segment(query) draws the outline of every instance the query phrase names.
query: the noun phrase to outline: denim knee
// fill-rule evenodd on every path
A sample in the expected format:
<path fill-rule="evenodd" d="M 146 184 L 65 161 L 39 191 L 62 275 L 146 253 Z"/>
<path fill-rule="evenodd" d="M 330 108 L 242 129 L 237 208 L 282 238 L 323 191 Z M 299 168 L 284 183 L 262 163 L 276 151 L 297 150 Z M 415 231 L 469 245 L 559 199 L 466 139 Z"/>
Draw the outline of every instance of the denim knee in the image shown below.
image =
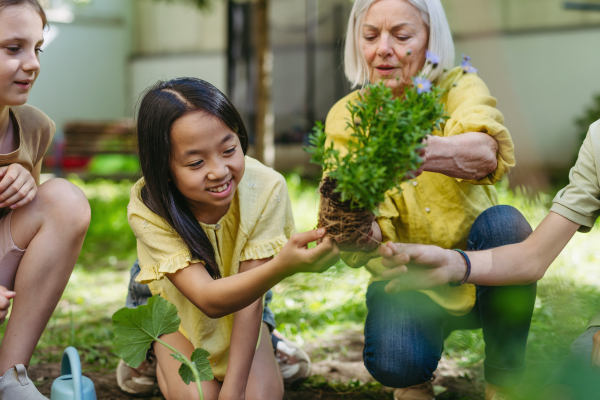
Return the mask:
<path fill-rule="evenodd" d="M 439 362 L 438 358 L 425 356 L 418 354 L 421 352 L 408 352 L 403 354 L 399 354 L 393 351 L 385 350 L 381 349 L 381 351 L 369 353 L 365 351 L 363 356 L 365 366 L 375 380 L 385 386 L 393 388 L 405 388 L 421 384 L 431 380 Z"/>
<path fill-rule="evenodd" d="M 481 213 L 473 224 L 468 237 L 468 250 L 484 250 L 522 242 L 531 234 L 532 230 L 529 224 L 523 215 L 515 207 L 504 205 L 498 205 L 490 208 Z"/>

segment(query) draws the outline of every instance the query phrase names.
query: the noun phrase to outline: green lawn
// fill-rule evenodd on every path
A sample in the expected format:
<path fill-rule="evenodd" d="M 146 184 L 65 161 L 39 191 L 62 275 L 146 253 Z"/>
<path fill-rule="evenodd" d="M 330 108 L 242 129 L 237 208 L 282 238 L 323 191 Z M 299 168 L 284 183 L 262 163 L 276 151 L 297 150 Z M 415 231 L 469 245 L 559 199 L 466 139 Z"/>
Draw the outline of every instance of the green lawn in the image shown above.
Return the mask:
<path fill-rule="evenodd" d="M 92 209 L 92 221 L 82 253 L 66 291 L 41 340 L 34 358 L 34 363 L 59 361 L 63 348 L 72 344 L 79 349 L 85 360 L 107 370 L 115 367 L 118 360 L 111 352 L 112 337 L 111 314 L 124 305 L 127 288 L 129 266 L 136 258 L 134 237 L 127 223 L 126 212 L 131 181 L 117 182 L 99 180 L 89 183 L 73 180 L 88 196 Z M 530 398 L 568 349 L 569 344 L 584 328 L 588 320 L 600 307 L 600 247 L 600 229 L 587 234 L 578 234 L 556 261 L 538 287 L 538 297 L 528 346 L 529 378 L 523 388 L 526 398 Z M 340 264 L 319 276 L 300 274 L 286 280 L 274 288 L 275 294 L 272 307 L 277 316 L 278 329 L 286 335 L 299 341 L 312 341 L 350 330 L 361 331 L 366 314 L 364 297 L 369 277 L 365 270 L 354 270 Z M 301 180 L 295 173 L 287 176 L 298 231 L 312 229 L 316 224 L 317 203 L 316 184 Z M 483 359 L 484 345 L 480 331 L 463 331 L 453 333 L 446 343 L 446 354 L 464 366 L 478 368 Z M 499 188 L 501 204 L 510 204 L 521 210 L 533 226 L 537 225 L 546 214 L 552 198 L 544 194 L 534 201 L 508 190 L 500 183 Z M 0 336 L 4 328 L 0 326 Z"/>

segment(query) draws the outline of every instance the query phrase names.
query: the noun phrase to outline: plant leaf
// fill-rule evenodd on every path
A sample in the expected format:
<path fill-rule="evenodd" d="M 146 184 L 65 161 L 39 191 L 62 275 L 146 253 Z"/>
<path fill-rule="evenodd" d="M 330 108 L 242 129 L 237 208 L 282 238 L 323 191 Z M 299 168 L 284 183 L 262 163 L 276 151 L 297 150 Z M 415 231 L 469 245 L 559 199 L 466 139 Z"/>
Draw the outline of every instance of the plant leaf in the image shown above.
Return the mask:
<path fill-rule="evenodd" d="M 177 314 L 177 310 L 175 306 L 159 296 L 153 296 L 149 300 L 147 305 L 138 307 L 134 309 L 126 308 L 121 309 L 113 315 L 113 324 L 116 344 L 115 345 L 115 353 L 119 356 L 132 368 L 136 368 L 145 360 L 147 352 L 152 342 L 158 339 L 161 335 L 173 333 L 177 331 L 181 321 Z"/>
<path fill-rule="evenodd" d="M 201 381 L 209 381 L 215 378 L 214 377 L 208 358 L 210 353 L 204 349 L 198 348 L 192 353 L 191 360 L 196 367 L 199 373 Z M 180 376 L 187 385 L 191 382 L 195 382 L 196 380 L 192 371 L 178 355 L 172 354 L 173 357 L 182 363 L 179 372 Z"/>

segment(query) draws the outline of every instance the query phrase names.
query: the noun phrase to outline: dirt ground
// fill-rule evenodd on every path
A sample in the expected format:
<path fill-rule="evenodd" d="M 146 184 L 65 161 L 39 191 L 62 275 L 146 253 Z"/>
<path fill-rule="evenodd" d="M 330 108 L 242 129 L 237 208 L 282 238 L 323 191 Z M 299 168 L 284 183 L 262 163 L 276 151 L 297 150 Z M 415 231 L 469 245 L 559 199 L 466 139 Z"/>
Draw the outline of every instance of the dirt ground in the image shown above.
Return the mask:
<path fill-rule="evenodd" d="M 353 380 L 358 380 L 366 384 L 374 381 L 362 363 L 362 353 L 364 338 L 359 332 L 349 332 L 343 335 L 332 337 L 326 340 L 306 344 L 305 349 L 313 358 L 312 375 L 324 377 L 328 382 L 349 382 Z M 438 399 L 445 400 L 483 400 L 484 384 L 481 379 L 481 372 L 460 368 L 453 360 L 442 359 L 434 383 Z M 302 385 L 296 388 L 286 388 L 284 400 L 308 400 L 369 399 L 373 398 L 382 399 L 393 399 L 391 390 L 371 396 L 368 392 L 362 391 L 337 392 L 332 388 L 327 386 L 319 387 L 308 385 Z M 114 370 L 84 373 L 94 382 L 98 400 L 126 400 L 134 398 L 120 391 L 117 385 Z M 52 381 L 59 376 L 60 368 L 60 363 L 32 365 L 29 369 L 30 378 L 34 381 L 41 392 L 49 397 Z M 99 369 L 94 365 L 83 365 L 84 370 Z M 158 391 L 153 400 L 164 399 Z"/>

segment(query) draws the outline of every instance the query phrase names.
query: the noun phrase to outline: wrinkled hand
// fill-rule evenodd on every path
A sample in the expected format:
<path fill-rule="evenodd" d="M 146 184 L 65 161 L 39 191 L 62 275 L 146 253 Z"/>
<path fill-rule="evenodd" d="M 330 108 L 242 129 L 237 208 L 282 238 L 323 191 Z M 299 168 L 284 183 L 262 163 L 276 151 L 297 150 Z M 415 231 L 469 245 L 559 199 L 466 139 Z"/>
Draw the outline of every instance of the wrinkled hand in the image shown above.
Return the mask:
<path fill-rule="evenodd" d="M 591 365 L 595 370 L 600 372 L 600 331 L 599 331 L 594 334 L 593 339 L 593 344 L 591 360 Z"/>
<path fill-rule="evenodd" d="M 19 164 L 12 164 L 8 166 L 0 167 L 0 208 L 10 207 L 11 209 L 15 209 L 25 205 L 33 200 L 37 192 L 37 186 L 32 174 Z"/>
<path fill-rule="evenodd" d="M 276 260 L 283 265 L 287 273 L 291 275 L 300 272 L 311 272 L 320 273 L 325 271 L 339 261 L 339 248 L 331 238 L 325 236 L 327 231 L 323 228 L 320 229 L 294 234 L 282 249 L 280 253 L 276 256 Z M 307 245 L 311 242 L 317 241 L 321 241 L 314 247 L 309 249 Z"/>
<path fill-rule="evenodd" d="M 345 243 L 339 246 L 341 251 L 348 252 L 353 252 L 364 251 L 369 252 L 375 250 L 380 244 L 382 240 L 382 232 L 380 227 L 376 221 L 373 221 L 371 229 L 368 235 L 360 240 L 356 244 L 351 244 Z"/>
<path fill-rule="evenodd" d="M 422 159 L 423 161 L 420 167 L 415 171 L 410 171 L 405 175 L 405 179 L 408 180 L 413 179 L 421 175 L 424 171 L 426 160 L 426 148 L 423 148 L 419 150 L 419 155 Z M 427 144 L 427 139 L 426 137 L 423 141 L 424 144 Z"/>
<path fill-rule="evenodd" d="M 8 313 L 10 306 L 10 299 L 14 298 L 16 294 L 15 292 L 7 290 L 5 287 L 0 286 L 0 325 L 4 322 Z"/>
<path fill-rule="evenodd" d="M 390 281 L 385 287 L 386 292 L 391 293 L 405 291 L 430 289 L 451 282 L 450 270 L 449 265 L 455 255 L 462 257 L 459 253 L 431 245 L 389 243 L 379 248 L 379 253 L 383 258 L 382 263 L 388 270 L 382 273 L 383 278 Z"/>

